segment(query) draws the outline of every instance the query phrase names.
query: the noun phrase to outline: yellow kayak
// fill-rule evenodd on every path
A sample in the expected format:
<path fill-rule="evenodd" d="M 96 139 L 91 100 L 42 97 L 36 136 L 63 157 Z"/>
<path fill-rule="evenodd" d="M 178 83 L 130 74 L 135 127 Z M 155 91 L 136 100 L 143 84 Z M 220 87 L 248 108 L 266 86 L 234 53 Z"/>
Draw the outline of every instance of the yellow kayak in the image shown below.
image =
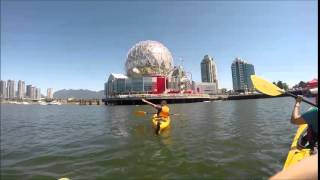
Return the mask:
<path fill-rule="evenodd" d="M 285 169 L 294 164 L 298 162 L 306 157 L 310 156 L 311 150 L 307 148 L 304 148 L 298 145 L 301 140 L 302 136 L 305 135 L 308 126 L 305 123 L 304 125 L 300 125 L 294 138 L 285 163 L 283 169 Z"/>
<path fill-rule="evenodd" d="M 158 117 L 157 114 L 154 114 L 152 118 L 153 127 L 156 128 L 157 128 L 157 124 L 160 120 L 160 127 L 159 134 L 170 125 L 170 117 L 166 118 Z"/>

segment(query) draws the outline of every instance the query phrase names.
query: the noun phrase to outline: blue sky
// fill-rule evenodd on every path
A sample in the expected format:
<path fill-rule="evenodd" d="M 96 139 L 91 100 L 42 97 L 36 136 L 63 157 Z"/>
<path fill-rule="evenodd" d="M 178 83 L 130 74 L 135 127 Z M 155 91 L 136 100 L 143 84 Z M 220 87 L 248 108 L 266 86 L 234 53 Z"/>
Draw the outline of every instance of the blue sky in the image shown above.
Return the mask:
<path fill-rule="evenodd" d="M 318 71 L 317 31 L 318 27 L 317 20 L 317 1 L 200 1 L 169 1 L 159 2 L 137 1 L 133 2 L 125 1 L 27 1 L 1 1 L 1 79 L 25 80 L 27 84 L 32 84 L 43 89 L 51 87 L 55 90 L 64 89 L 81 89 L 102 90 L 107 77 L 111 72 L 124 73 L 124 65 L 128 50 L 136 43 L 142 40 L 156 40 L 167 46 L 173 55 L 175 65 L 181 64 L 180 57 L 184 60 L 183 65 L 187 71 L 192 72 L 193 80 L 200 81 L 200 63 L 204 55 L 208 54 L 214 58 L 217 63 L 219 86 L 232 89 L 231 71 L 230 66 L 235 57 L 239 57 L 254 65 L 257 74 L 271 81 L 281 80 L 293 85 L 301 80 L 307 81 L 317 77 Z"/>

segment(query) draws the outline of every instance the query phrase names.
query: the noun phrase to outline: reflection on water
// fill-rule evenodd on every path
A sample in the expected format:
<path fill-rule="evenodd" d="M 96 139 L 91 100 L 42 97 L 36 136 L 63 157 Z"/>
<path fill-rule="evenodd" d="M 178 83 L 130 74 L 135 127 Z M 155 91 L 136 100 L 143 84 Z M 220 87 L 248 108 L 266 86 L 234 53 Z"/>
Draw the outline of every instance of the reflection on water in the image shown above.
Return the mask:
<path fill-rule="evenodd" d="M 159 136 L 161 136 L 158 138 L 160 138 L 163 145 L 170 145 L 171 143 L 171 125 L 170 125 L 165 129 L 163 130 Z"/>
<path fill-rule="evenodd" d="M 135 132 L 133 133 L 135 137 L 140 138 L 146 136 L 146 127 L 144 125 L 141 124 L 137 125 L 136 125 L 133 130 Z"/>
<path fill-rule="evenodd" d="M 296 129 L 295 125 L 290 124 L 290 117 L 294 102 L 294 98 L 271 98 L 265 99 L 230 101 L 220 101 L 204 103 L 182 104 L 170 105 L 171 112 L 182 114 L 178 116 L 171 116 L 170 128 L 165 130 L 158 136 L 154 134 L 151 121 L 151 115 L 143 116 L 133 116 L 135 111 L 143 110 L 151 113 L 156 111 L 149 106 L 77 106 L 73 105 L 49 106 L 1 104 L 1 179 L 56 179 L 60 177 L 68 177 L 72 179 L 126 179 L 130 178 L 138 179 L 231 179 L 240 177 L 245 179 L 266 178 L 281 170 Z M 311 106 L 303 104 L 302 112 Z"/>

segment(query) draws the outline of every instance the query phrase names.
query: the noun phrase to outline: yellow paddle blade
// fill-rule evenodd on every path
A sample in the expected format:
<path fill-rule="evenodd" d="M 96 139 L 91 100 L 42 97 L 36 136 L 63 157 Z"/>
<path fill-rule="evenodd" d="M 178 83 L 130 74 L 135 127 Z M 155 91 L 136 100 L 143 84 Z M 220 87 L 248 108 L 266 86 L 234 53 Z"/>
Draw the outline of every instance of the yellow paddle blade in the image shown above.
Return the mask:
<path fill-rule="evenodd" d="M 272 83 L 267 81 L 260 77 L 255 75 L 251 75 L 251 79 L 253 84 L 255 88 L 256 89 L 262 93 L 266 94 L 270 96 L 277 96 L 283 94 L 285 91 L 281 89 L 277 86 Z"/>
<path fill-rule="evenodd" d="M 140 116 L 145 116 L 147 113 L 144 111 L 137 111 L 133 114 Z"/>

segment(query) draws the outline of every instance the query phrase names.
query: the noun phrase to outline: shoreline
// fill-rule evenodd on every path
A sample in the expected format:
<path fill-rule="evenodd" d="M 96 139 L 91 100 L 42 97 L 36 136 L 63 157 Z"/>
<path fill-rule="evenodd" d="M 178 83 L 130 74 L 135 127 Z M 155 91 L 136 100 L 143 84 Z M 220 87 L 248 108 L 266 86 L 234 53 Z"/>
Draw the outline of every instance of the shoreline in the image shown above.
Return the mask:
<path fill-rule="evenodd" d="M 241 100 L 252 99 L 273 98 L 286 97 L 290 95 L 284 94 L 277 96 L 270 96 L 263 94 L 259 93 L 257 94 L 253 94 L 231 95 L 219 95 L 197 94 L 146 94 L 126 95 L 122 95 L 115 97 L 111 97 L 103 99 L 74 99 L 70 100 L 62 99 L 43 100 L 18 99 L 1 99 L 0 102 L 2 104 L 16 104 L 27 105 L 31 104 L 40 105 L 64 105 L 68 104 L 75 105 L 99 105 L 97 106 L 104 105 L 142 105 L 141 98 L 144 98 L 154 103 L 160 103 L 161 100 L 166 100 L 170 104 L 188 103 L 205 102 L 218 101 Z M 292 91 L 290 92 L 296 95 L 304 95 L 303 91 Z"/>
<path fill-rule="evenodd" d="M 240 100 L 252 99 L 273 98 L 288 97 L 288 95 L 270 96 L 263 94 L 249 94 L 245 95 L 209 95 L 201 97 L 199 96 L 177 96 L 179 97 L 171 96 L 153 96 L 121 97 L 114 97 L 101 100 L 106 104 L 104 105 L 142 105 L 141 98 L 144 98 L 154 103 L 160 103 L 161 100 L 165 100 L 170 104 L 189 103 L 204 102 L 219 101 Z"/>

